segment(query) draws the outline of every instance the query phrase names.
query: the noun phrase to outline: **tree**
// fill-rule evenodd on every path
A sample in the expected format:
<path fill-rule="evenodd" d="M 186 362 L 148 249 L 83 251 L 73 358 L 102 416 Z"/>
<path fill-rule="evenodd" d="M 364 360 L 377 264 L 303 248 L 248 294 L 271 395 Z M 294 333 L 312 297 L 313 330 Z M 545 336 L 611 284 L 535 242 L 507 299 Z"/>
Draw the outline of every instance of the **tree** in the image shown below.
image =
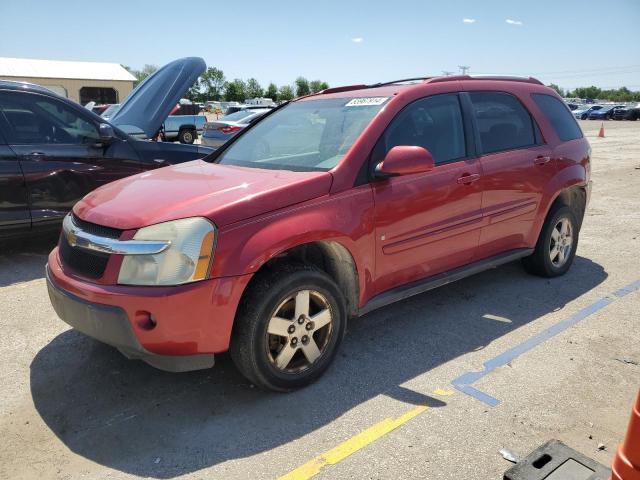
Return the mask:
<path fill-rule="evenodd" d="M 285 85 L 280 87 L 278 97 L 279 101 L 287 101 L 292 100 L 295 96 L 294 92 L 292 87 L 288 85 Z"/>
<path fill-rule="evenodd" d="M 246 83 L 246 98 L 259 98 L 263 97 L 263 90 L 258 81 L 254 78 L 250 78 Z"/>
<path fill-rule="evenodd" d="M 266 98 L 271 98 L 274 102 L 278 101 L 278 90 L 277 86 L 273 83 L 269 83 L 269 84 L 265 93 Z"/>
<path fill-rule="evenodd" d="M 314 80 L 309 83 L 310 89 L 312 93 L 317 93 L 325 89 L 329 88 L 329 85 L 325 82 L 318 80 Z"/>
<path fill-rule="evenodd" d="M 130 67 L 122 65 L 123 67 L 136 77 L 136 81 L 134 81 L 134 88 L 145 79 L 149 76 L 154 73 L 158 70 L 158 66 L 151 64 L 145 64 L 142 70 L 135 70 Z"/>
<path fill-rule="evenodd" d="M 246 85 L 244 81 L 240 79 L 235 79 L 231 82 L 227 82 L 225 85 L 225 92 L 224 96 L 226 101 L 234 101 L 243 102 L 246 98 Z"/>
<path fill-rule="evenodd" d="M 214 67 L 208 67 L 189 90 L 186 97 L 194 102 L 204 102 L 208 100 L 215 100 L 217 101 L 221 99 L 225 82 L 223 71 Z"/>
<path fill-rule="evenodd" d="M 221 99 L 226 80 L 223 71 L 215 67 L 208 67 L 204 73 L 203 73 L 198 82 L 203 95 L 203 100 L 213 100 L 217 101 Z"/>
<path fill-rule="evenodd" d="M 563 89 L 557 85 L 552 83 L 548 85 L 548 87 L 554 90 L 562 97 L 566 96 L 565 95 L 565 93 Z"/>
<path fill-rule="evenodd" d="M 599 98 L 602 92 L 600 88 L 593 86 L 589 86 L 591 87 L 586 87 L 576 88 L 571 96 L 574 97 L 586 99 L 594 99 Z"/>
<path fill-rule="evenodd" d="M 295 80 L 296 90 L 296 96 L 298 97 L 306 95 L 310 95 L 311 91 L 309 83 L 307 79 L 303 77 L 299 77 Z"/>

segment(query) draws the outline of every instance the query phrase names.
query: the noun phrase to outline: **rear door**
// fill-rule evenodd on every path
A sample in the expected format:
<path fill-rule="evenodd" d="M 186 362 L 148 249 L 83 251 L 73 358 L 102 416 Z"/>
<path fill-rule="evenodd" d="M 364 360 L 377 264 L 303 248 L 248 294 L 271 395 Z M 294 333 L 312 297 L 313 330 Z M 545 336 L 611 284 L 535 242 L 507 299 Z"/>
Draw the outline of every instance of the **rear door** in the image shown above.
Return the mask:
<path fill-rule="evenodd" d="M 376 290 L 380 292 L 472 262 L 478 244 L 482 217 L 481 213 L 480 166 L 464 131 L 471 133 L 469 124 L 465 125 L 458 94 L 451 93 L 431 96 L 415 101 L 403 109 L 390 124 L 376 146 L 373 155 L 373 164 L 378 163 L 391 148 L 398 145 L 412 145 L 426 147 L 433 155 L 436 165 L 430 172 L 388 178 L 373 183 L 376 218 Z"/>
<path fill-rule="evenodd" d="M 59 221 L 79 199 L 92 190 L 111 181 L 142 171 L 145 166 L 139 161 L 136 153 L 127 142 L 116 140 L 110 146 L 103 146 L 99 143 L 98 124 L 91 115 L 80 107 L 76 108 L 54 97 L 33 93 L 0 91 L 0 108 L 8 124 L 6 135 L 8 144 L 17 156 L 25 179 L 28 192 L 33 227 L 52 221 Z"/>
<path fill-rule="evenodd" d="M 483 176 L 479 184 L 483 191 L 482 202 L 483 222 L 478 251 L 478 259 L 484 258 L 513 249 L 528 247 L 527 241 L 546 186 L 556 172 L 556 164 L 553 160 L 551 149 L 543 140 L 535 120 L 519 99 L 510 93 L 498 91 L 472 91 L 467 94 L 478 133 L 478 148 L 481 154 L 480 160 Z"/>
<path fill-rule="evenodd" d="M 11 233 L 30 229 L 31 220 L 28 203 L 28 196 L 23 174 L 17 156 L 13 151 L 6 143 L 3 133 L 7 133 L 8 125 L 0 113 L 0 236 Z"/>

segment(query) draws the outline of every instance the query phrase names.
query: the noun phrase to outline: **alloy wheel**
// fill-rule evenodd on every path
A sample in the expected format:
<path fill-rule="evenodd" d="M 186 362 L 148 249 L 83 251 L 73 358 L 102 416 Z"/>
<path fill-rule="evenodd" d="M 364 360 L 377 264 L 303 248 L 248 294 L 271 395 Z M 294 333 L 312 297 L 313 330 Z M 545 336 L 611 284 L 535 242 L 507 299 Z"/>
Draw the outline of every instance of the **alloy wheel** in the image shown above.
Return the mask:
<path fill-rule="evenodd" d="M 551 234 L 551 239 L 549 249 L 549 257 L 553 265 L 558 268 L 562 267 L 566 262 L 570 256 L 573 245 L 573 234 L 571 222 L 568 218 L 561 218 L 556 224 Z"/>
<path fill-rule="evenodd" d="M 299 373 L 308 369 L 324 354 L 330 342 L 333 329 L 331 306 L 325 296 L 314 290 L 301 290 L 287 298 L 277 307 L 269 322 L 267 329 L 267 352 L 270 363 L 278 370 L 285 373 Z"/>

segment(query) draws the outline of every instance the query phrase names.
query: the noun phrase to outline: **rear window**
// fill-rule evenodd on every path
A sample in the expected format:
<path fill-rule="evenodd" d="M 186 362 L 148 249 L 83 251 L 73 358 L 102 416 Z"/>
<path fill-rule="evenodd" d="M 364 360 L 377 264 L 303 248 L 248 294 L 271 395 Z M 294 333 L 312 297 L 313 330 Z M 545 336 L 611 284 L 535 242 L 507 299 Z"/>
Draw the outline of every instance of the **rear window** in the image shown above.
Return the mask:
<path fill-rule="evenodd" d="M 582 132 L 575 119 L 566 106 L 559 100 L 551 95 L 541 94 L 532 94 L 533 99 L 538 106 L 550 122 L 559 138 L 563 141 L 568 141 L 584 137 Z"/>
<path fill-rule="evenodd" d="M 483 153 L 491 153 L 521 148 L 537 144 L 536 126 L 530 114 L 516 97 L 510 94 L 502 92 L 470 92 L 469 96 L 471 100 L 478 130 L 480 135 L 482 149 Z"/>

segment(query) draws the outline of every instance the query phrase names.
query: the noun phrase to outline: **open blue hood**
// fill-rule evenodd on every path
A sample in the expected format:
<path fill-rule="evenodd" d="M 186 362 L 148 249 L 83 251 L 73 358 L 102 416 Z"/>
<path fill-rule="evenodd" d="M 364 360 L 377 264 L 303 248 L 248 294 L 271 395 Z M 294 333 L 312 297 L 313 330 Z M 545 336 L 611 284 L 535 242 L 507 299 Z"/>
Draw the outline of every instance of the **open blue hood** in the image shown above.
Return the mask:
<path fill-rule="evenodd" d="M 170 62 L 145 79 L 127 96 L 117 111 L 108 121 L 127 133 L 137 135 L 143 134 L 148 138 L 154 137 L 171 111 L 206 68 L 206 64 L 202 58 L 196 57 L 187 57 Z"/>

